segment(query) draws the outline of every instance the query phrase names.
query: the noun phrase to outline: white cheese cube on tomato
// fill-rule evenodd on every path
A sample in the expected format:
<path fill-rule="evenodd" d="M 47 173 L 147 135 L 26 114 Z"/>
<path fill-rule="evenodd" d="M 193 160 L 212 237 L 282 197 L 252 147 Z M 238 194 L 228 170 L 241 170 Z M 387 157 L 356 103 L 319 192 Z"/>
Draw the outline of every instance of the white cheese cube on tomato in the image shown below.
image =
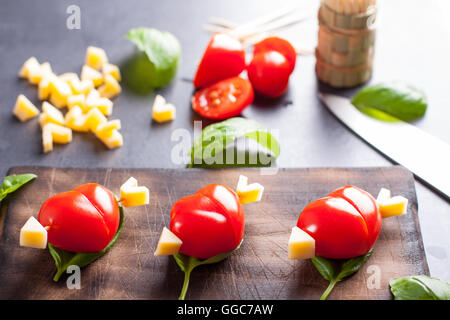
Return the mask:
<path fill-rule="evenodd" d="M 45 100 L 42 104 L 42 109 L 44 114 L 47 116 L 46 119 L 47 122 L 53 123 L 61 125 L 64 125 L 64 117 L 62 113 L 56 108 L 52 105 L 46 101 Z"/>
<path fill-rule="evenodd" d="M 13 110 L 13 114 L 22 122 L 26 121 L 32 118 L 37 116 L 40 112 L 33 103 L 26 98 L 23 94 L 20 94 L 17 99 L 16 102 L 15 106 Z"/>
<path fill-rule="evenodd" d="M 100 86 L 103 82 L 103 75 L 98 71 L 87 65 L 82 66 L 81 76 L 81 80 L 83 81 L 87 80 L 91 80 L 94 86 L 95 87 L 96 87 Z"/>
<path fill-rule="evenodd" d="M 288 244 L 288 259 L 309 259 L 315 257 L 315 240 L 307 233 L 301 229 L 296 226 L 292 228 L 292 230 Z"/>
<path fill-rule="evenodd" d="M 104 78 L 104 84 L 100 87 L 98 89 L 99 92 L 101 97 L 104 97 L 110 99 L 114 98 L 116 96 L 121 93 L 121 87 L 117 80 L 111 75 L 107 74 Z"/>
<path fill-rule="evenodd" d="M 57 124 L 52 123 L 48 123 L 44 126 L 43 131 L 47 131 L 51 132 L 51 134 L 53 142 L 61 144 L 66 144 L 72 141 L 72 131 L 71 129 Z"/>
<path fill-rule="evenodd" d="M 20 246 L 22 246 L 41 249 L 45 249 L 47 245 L 47 230 L 40 224 L 38 220 L 33 217 L 30 217 L 20 231 Z"/>
<path fill-rule="evenodd" d="M 89 46 L 86 51 L 85 64 L 93 68 L 98 70 L 101 69 L 104 64 L 108 62 L 108 59 L 106 53 L 102 48 L 91 46 Z"/>
<path fill-rule="evenodd" d="M 391 192 L 390 190 L 385 188 L 381 188 L 376 199 L 378 203 L 379 202 L 385 201 L 391 198 Z"/>
<path fill-rule="evenodd" d="M 174 255 L 178 253 L 182 244 L 182 240 L 178 238 L 175 234 L 168 229 L 169 228 L 164 227 L 160 237 L 158 243 L 157 247 L 154 253 L 154 256 L 169 255 Z"/>
<path fill-rule="evenodd" d="M 395 196 L 387 200 L 377 203 L 379 204 L 380 212 L 382 216 L 382 218 L 386 218 L 390 217 L 395 216 L 406 214 L 407 211 L 408 201 L 409 200 L 404 197 L 400 196 Z"/>
<path fill-rule="evenodd" d="M 38 61 L 35 57 L 30 57 L 29 59 L 25 61 L 19 72 L 19 77 L 28 79 L 28 78 L 30 71 L 31 70 L 35 70 L 40 68 L 40 65 Z"/>
<path fill-rule="evenodd" d="M 261 200 L 264 191 L 264 187 L 261 184 L 257 183 L 248 184 L 248 179 L 246 176 L 240 175 L 237 186 L 236 191 L 239 197 L 240 202 L 244 204 L 247 203 L 256 202 Z"/>
<path fill-rule="evenodd" d="M 104 76 L 109 75 L 110 75 L 116 79 L 117 81 L 121 81 L 121 75 L 119 67 L 115 65 L 109 63 L 105 63 L 102 67 L 102 72 Z"/>

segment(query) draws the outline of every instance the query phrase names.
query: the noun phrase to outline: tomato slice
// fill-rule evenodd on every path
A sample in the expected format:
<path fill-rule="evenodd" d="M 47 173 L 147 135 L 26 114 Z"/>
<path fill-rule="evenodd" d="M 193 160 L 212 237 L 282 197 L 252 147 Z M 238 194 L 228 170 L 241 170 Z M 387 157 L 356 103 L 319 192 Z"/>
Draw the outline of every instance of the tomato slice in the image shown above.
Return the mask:
<path fill-rule="evenodd" d="M 220 81 L 210 86 L 200 90 L 195 93 L 191 100 L 193 109 L 205 118 L 220 120 L 229 118 L 240 115 L 245 108 L 253 102 L 254 94 L 251 83 L 246 79 L 239 77 L 234 77 Z"/>
<path fill-rule="evenodd" d="M 291 74 L 295 67 L 297 54 L 295 49 L 290 42 L 284 39 L 278 37 L 272 36 L 265 39 L 259 42 L 254 45 L 253 54 L 256 55 L 263 52 L 272 51 L 276 51 L 284 55 L 289 62 L 290 66 L 290 72 Z"/>
<path fill-rule="evenodd" d="M 216 82 L 230 77 L 237 76 L 245 69 L 245 52 L 242 43 L 238 40 L 226 34 L 218 33 L 213 35 L 204 53 L 195 75 L 193 83 L 196 88 L 203 88 Z"/>

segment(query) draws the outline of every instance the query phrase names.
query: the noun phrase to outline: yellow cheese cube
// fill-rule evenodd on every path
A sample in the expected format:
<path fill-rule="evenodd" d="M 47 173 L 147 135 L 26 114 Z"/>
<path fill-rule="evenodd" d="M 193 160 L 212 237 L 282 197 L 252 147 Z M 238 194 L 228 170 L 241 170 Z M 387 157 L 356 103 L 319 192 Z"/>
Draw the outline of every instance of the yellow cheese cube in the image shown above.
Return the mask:
<path fill-rule="evenodd" d="M 42 80 L 44 78 L 53 73 L 52 72 L 51 66 L 49 62 L 45 62 L 37 67 L 30 68 L 28 75 L 29 82 L 32 84 L 39 84 Z"/>
<path fill-rule="evenodd" d="M 67 72 L 69 73 L 66 73 L 59 75 L 59 79 L 65 82 L 70 85 L 71 82 L 74 82 L 79 81 L 79 78 L 77 74 L 72 72 Z"/>
<path fill-rule="evenodd" d="M 40 111 L 22 94 L 20 94 L 17 99 L 16 102 L 15 106 L 13 110 L 13 114 L 21 121 L 23 122 L 28 120 L 38 115 L 39 115 Z"/>
<path fill-rule="evenodd" d="M 49 117 L 45 114 L 40 114 L 39 119 L 39 123 L 42 130 L 44 126 L 48 123 L 49 123 L 48 118 Z"/>
<path fill-rule="evenodd" d="M 46 131 L 46 130 L 51 132 L 51 134 L 53 142 L 57 143 L 64 144 L 68 143 L 72 141 L 72 130 L 69 128 L 59 125 L 52 123 L 48 123 L 44 126 L 43 130 Z"/>
<path fill-rule="evenodd" d="M 112 114 L 113 108 L 113 102 L 107 98 L 101 97 L 95 97 L 95 95 L 89 95 L 86 100 L 86 109 L 89 110 L 93 108 L 97 108 L 106 116 L 108 116 Z"/>
<path fill-rule="evenodd" d="M 90 91 L 94 89 L 94 85 L 92 80 L 83 80 L 81 81 L 77 79 L 73 79 L 69 81 L 69 82 L 72 92 L 73 95 L 77 95 L 82 94 L 86 96 L 90 93 Z"/>
<path fill-rule="evenodd" d="M 74 106 L 76 106 L 80 107 L 83 111 L 83 112 L 87 112 L 88 110 L 86 107 L 86 98 L 84 94 L 79 94 L 75 95 L 72 95 L 68 97 L 67 101 L 67 105 L 70 111 Z"/>
<path fill-rule="evenodd" d="M 385 188 L 381 188 L 377 197 L 377 202 L 382 202 L 390 199 L 391 197 L 391 192 L 390 190 Z"/>
<path fill-rule="evenodd" d="M 109 137 L 99 137 L 99 138 L 109 149 L 113 149 L 119 147 L 121 147 L 123 144 L 123 138 L 121 134 L 117 130 L 113 130 L 112 133 L 113 134 Z"/>
<path fill-rule="evenodd" d="M 176 111 L 175 107 L 171 104 L 167 104 L 165 100 L 161 95 L 157 95 L 155 98 L 152 110 L 152 117 L 155 121 L 160 123 L 163 122 L 169 121 L 175 119 L 176 115 Z"/>
<path fill-rule="evenodd" d="M 42 109 L 44 114 L 47 116 L 46 119 L 47 122 L 53 123 L 61 125 L 64 125 L 64 117 L 62 113 L 56 108 L 52 105 L 46 101 L 44 101 L 42 105 Z"/>
<path fill-rule="evenodd" d="M 178 253 L 182 244 L 182 240 L 178 238 L 175 234 L 171 232 L 168 228 L 164 227 L 160 237 L 158 243 L 157 247 L 154 253 L 154 256 L 167 255 L 174 255 Z"/>
<path fill-rule="evenodd" d="M 121 122 L 118 118 L 117 120 L 112 120 L 105 123 L 99 125 L 96 130 L 95 133 L 97 137 L 102 138 L 108 138 L 112 136 L 114 130 L 118 130 L 121 129 Z"/>
<path fill-rule="evenodd" d="M 44 124 L 42 132 L 42 136 L 43 150 L 44 153 L 47 153 L 53 150 L 53 141 L 52 134 L 50 129 L 46 129 L 46 124 Z"/>
<path fill-rule="evenodd" d="M 112 76 L 108 74 L 104 76 L 104 82 L 105 84 L 98 88 L 101 97 L 103 97 L 111 99 L 118 95 L 121 91 L 121 87 L 117 80 Z"/>
<path fill-rule="evenodd" d="M 121 203 L 126 207 L 138 206 L 148 204 L 150 196 L 149 189 L 143 186 L 137 186 L 137 180 L 132 177 L 122 185 L 120 189 L 121 197 Z"/>
<path fill-rule="evenodd" d="M 40 224 L 38 220 L 33 217 L 30 217 L 20 231 L 20 246 L 30 247 L 35 248 L 41 249 L 45 249 L 47 245 L 47 230 Z"/>
<path fill-rule="evenodd" d="M 38 61 L 35 57 L 30 57 L 29 59 L 25 61 L 19 72 L 19 77 L 24 78 L 28 78 L 30 70 L 35 70 L 40 69 L 40 65 Z"/>
<path fill-rule="evenodd" d="M 94 132 L 96 131 L 98 126 L 103 123 L 106 123 L 107 121 L 106 117 L 96 108 L 90 109 L 86 116 L 86 124 L 91 131 Z"/>
<path fill-rule="evenodd" d="M 50 97 L 50 101 L 55 107 L 60 108 L 67 106 L 67 101 L 69 96 L 72 95 L 72 91 L 70 87 L 67 83 L 63 81 L 58 78 L 55 78 L 51 83 L 52 90 L 51 91 Z"/>
<path fill-rule="evenodd" d="M 107 56 L 105 52 L 102 48 L 95 47 L 93 46 L 89 46 L 86 51 L 85 64 L 95 69 L 99 70 L 104 64 L 108 62 L 108 60 Z"/>
<path fill-rule="evenodd" d="M 121 76 L 120 69 L 115 65 L 109 63 L 105 63 L 102 67 L 102 72 L 104 76 L 109 75 L 110 75 L 116 79 L 117 81 L 121 81 Z"/>
<path fill-rule="evenodd" d="M 253 183 L 249 185 L 248 184 L 248 179 L 246 176 L 240 175 L 236 191 L 239 197 L 240 202 L 244 204 L 247 203 L 253 202 L 260 201 L 262 197 L 264 189 L 264 187 L 258 183 Z"/>
<path fill-rule="evenodd" d="M 98 71 L 94 69 L 87 65 L 84 65 L 82 68 L 81 75 L 81 79 L 82 81 L 87 80 L 91 80 L 93 83 L 95 87 L 96 87 L 100 86 L 103 82 L 103 75 Z"/>
<path fill-rule="evenodd" d="M 45 100 L 49 98 L 51 91 L 51 86 L 50 82 L 51 77 L 45 77 L 39 82 L 38 87 L 38 99 L 43 100 Z"/>
<path fill-rule="evenodd" d="M 380 212 L 382 216 L 382 218 L 387 218 L 389 217 L 401 215 L 407 213 L 408 199 L 405 198 L 401 196 L 395 196 L 387 200 L 377 203 L 379 204 Z"/>
<path fill-rule="evenodd" d="M 288 259 L 309 259 L 315 257 L 315 240 L 307 233 L 296 226 L 292 228 L 292 231 L 289 239 L 288 246 Z"/>
<path fill-rule="evenodd" d="M 74 131 L 83 132 L 88 132 L 89 128 L 87 124 L 87 116 L 83 114 L 83 112 L 81 108 L 77 105 L 75 105 L 66 113 L 65 118 L 65 124 L 66 126 Z"/>

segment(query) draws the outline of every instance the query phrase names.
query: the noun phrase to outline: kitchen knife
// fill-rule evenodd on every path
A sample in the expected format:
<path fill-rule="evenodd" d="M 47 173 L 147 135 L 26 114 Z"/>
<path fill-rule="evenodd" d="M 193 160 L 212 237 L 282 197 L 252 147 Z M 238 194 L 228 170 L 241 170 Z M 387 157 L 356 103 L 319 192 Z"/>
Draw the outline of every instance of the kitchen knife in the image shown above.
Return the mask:
<path fill-rule="evenodd" d="M 419 178 L 440 192 L 449 200 L 450 198 L 450 145 L 443 141 L 427 133 L 408 123 L 399 120 L 398 122 L 387 122 L 374 119 L 360 112 L 353 106 L 348 98 L 330 94 L 321 93 L 319 96 L 322 101 L 334 115 L 348 127 L 373 147 L 395 162 L 407 168 Z"/>

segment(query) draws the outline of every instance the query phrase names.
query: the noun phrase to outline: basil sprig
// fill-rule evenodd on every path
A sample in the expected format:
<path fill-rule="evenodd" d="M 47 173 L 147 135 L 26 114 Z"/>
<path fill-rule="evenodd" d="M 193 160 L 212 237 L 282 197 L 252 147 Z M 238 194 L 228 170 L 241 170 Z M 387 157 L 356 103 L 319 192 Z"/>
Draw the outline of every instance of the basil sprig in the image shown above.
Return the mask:
<path fill-rule="evenodd" d="M 121 232 L 123 226 L 124 216 L 124 211 L 122 206 L 119 202 L 120 219 L 118 229 L 114 237 L 106 247 L 102 250 L 98 252 L 90 253 L 77 253 L 71 252 L 57 248 L 49 243 L 48 245 L 49 251 L 54 260 L 57 269 L 53 279 L 55 282 L 59 281 L 62 274 L 66 271 L 68 267 L 72 265 L 76 265 L 81 268 L 88 265 L 102 256 L 114 245 L 118 238 Z"/>
<path fill-rule="evenodd" d="M 193 257 L 189 256 L 179 253 L 173 256 L 179 268 L 183 271 L 185 275 L 182 289 L 180 295 L 178 299 L 180 300 L 184 300 L 188 289 L 190 279 L 190 275 L 193 269 L 201 265 L 212 264 L 217 263 L 225 259 L 229 256 L 234 252 L 240 248 L 242 241 L 235 249 L 215 256 L 208 259 L 203 260 Z"/>
<path fill-rule="evenodd" d="M 329 285 L 322 295 L 320 300 L 326 300 L 328 296 L 336 284 L 345 278 L 357 272 L 364 264 L 371 255 L 373 251 L 373 247 L 366 255 L 361 256 L 346 260 L 331 259 L 327 259 L 322 257 L 316 256 L 313 258 L 311 260 L 315 267 L 317 269 L 324 279 L 330 281 Z"/>
<path fill-rule="evenodd" d="M 391 291 L 395 298 L 395 300 L 450 300 L 450 284 L 436 278 L 423 275 L 419 275 L 417 276 L 409 276 L 398 278 L 394 278 L 390 279 L 389 283 Z"/>
<path fill-rule="evenodd" d="M 124 79 L 131 88 L 139 92 L 144 92 L 156 88 L 162 87 L 169 83 L 175 75 L 177 70 L 181 54 L 181 46 L 178 40 L 173 34 L 152 28 L 136 28 L 130 30 L 126 37 L 142 52 L 131 59 L 124 70 Z"/>
<path fill-rule="evenodd" d="M 352 99 L 352 104 L 362 112 L 376 119 L 386 121 L 396 121 L 400 120 L 409 121 L 415 120 L 421 117 L 425 114 L 427 107 L 427 100 L 425 94 L 420 90 L 412 86 L 399 82 L 393 82 L 391 83 L 384 83 L 366 87 L 359 91 Z"/>
<path fill-rule="evenodd" d="M 273 135 L 263 126 L 256 121 L 239 117 L 235 117 L 224 121 L 212 124 L 204 128 L 200 137 L 195 140 L 191 152 L 191 162 L 190 167 L 225 167 L 229 166 L 233 167 L 238 166 L 270 166 L 280 154 L 280 145 Z M 262 160 L 260 151 L 256 155 L 254 163 L 250 160 L 250 155 L 247 153 L 243 163 L 238 163 L 236 151 L 234 152 L 233 159 L 227 159 L 227 147 L 236 141 L 239 138 L 247 138 L 255 141 L 269 152 L 266 160 Z"/>
<path fill-rule="evenodd" d="M 7 195 L 12 193 L 30 181 L 38 177 L 34 174 L 28 173 L 26 174 L 14 175 L 6 176 L 0 188 L 0 201 L 2 201 Z"/>

